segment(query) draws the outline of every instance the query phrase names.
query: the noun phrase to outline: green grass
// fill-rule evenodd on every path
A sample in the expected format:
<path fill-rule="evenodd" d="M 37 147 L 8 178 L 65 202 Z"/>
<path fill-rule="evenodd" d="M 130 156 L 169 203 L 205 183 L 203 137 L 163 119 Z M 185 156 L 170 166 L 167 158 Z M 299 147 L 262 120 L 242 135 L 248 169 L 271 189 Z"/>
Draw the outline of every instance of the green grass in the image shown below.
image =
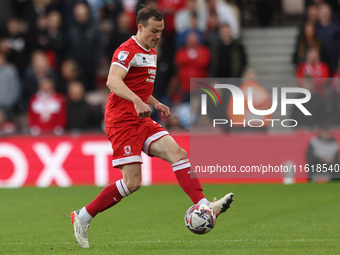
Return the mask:
<path fill-rule="evenodd" d="M 77 209 L 93 199 L 102 188 L 95 187 L 52 188 L 42 189 L 38 188 L 0 189 L 0 254 L 159 254 L 271 254 L 340 254 L 340 183 L 330 183 L 328 184 L 267 185 L 205 185 L 205 193 L 208 198 L 219 197 L 232 190 L 235 194 L 235 201 L 231 209 L 225 214 L 218 218 L 215 228 L 207 235 L 196 235 L 187 230 L 184 223 L 184 215 L 187 208 L 191 205 L 190 201 L 178 186 L 159 186 L 143 187 L 137 192 L 124 200 L 116 206 L 98 215 L 92 223 L 89 233 L 90 249 L 81 249 L 74 241 L 73 230 L 68 218 L 70 211 Z"/>

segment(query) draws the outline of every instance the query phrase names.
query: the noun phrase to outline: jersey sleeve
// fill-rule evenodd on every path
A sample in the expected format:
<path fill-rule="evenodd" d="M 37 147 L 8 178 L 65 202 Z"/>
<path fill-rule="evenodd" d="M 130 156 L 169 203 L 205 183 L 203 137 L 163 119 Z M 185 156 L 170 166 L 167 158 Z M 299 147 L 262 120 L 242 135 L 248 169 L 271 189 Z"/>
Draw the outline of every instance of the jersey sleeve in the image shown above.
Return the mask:
<path fill-rule="evenodd" d="M 133 59 L 135 53 L 130 49 L 126 47 L 119 47 L 114 53 L 112 58 L 111 65 L 118 65 L 125 69 L 127 71 L 129 71 L 129 69 L 132 63 L 131 63 Z"/>

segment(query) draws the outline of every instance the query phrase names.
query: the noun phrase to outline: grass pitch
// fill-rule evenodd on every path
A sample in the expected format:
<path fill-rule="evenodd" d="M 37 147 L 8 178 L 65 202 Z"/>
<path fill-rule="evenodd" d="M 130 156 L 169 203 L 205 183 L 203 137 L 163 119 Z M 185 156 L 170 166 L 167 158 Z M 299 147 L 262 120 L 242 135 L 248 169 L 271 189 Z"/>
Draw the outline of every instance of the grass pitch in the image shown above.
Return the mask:
<path fill-rule="evenodd" d="M 235 198 L 232 208 L 218 218 L 214 229 L 206 235 L 196 235 L 187 230 L 184 223 L 184 215 L 191 202 L 178 186 L 159 186 L 143 187 L 136 193 L 125 199 L 118 205 L 98 215 L 92 223 L 89 233 L 90 249 L 82 249 L 74 242 L 73 229 L 68 218 L 70 212 L 88 203 L 100 192 L 101 188 L 95 187 L 52 188 L 42 189 L 38 188 L 0 189 L 0 254 L 144 254 L 234 254 L 340 254 L 340 183 L 331 183 L 327 184 L 261 185 L 204 185 L 206 197 L 211 199 L 215 196 L 219 198 L 228 192 L 234 192 Z"/>

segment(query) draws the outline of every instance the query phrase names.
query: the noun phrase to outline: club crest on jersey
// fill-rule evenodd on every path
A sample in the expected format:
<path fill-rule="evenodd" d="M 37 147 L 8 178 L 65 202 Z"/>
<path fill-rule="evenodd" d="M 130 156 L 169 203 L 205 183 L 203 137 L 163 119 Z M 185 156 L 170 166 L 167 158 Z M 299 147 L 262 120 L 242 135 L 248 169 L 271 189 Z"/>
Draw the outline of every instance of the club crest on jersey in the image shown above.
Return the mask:
<path fill-rule="evenodd" d="M 118 55 L 118 59 L 122 61 L 126 59 L 129 54 L 129 52 L 127 51 L 120 51 Z"/>
<path fill-rule="evenodd" d="M 131 150 L 131 146 L 124 146 L 124 152 L 125 152 L 124 156 L 128 156 L 133 154 Z"/>

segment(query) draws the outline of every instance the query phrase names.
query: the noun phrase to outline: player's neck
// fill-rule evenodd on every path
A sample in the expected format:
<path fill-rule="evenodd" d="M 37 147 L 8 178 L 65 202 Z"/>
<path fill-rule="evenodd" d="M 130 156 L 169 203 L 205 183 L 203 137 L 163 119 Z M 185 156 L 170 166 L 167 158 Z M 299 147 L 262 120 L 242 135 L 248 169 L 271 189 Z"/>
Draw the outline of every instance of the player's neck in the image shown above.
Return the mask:
<path fill-rule="evenodd" d="M 136 40 L 139 44 L 140 45 L 144 48 L 148 50 L 150 49 L 143 41 L 139 33 L 137 32 L 136 36 L 135 37 Z"/>

